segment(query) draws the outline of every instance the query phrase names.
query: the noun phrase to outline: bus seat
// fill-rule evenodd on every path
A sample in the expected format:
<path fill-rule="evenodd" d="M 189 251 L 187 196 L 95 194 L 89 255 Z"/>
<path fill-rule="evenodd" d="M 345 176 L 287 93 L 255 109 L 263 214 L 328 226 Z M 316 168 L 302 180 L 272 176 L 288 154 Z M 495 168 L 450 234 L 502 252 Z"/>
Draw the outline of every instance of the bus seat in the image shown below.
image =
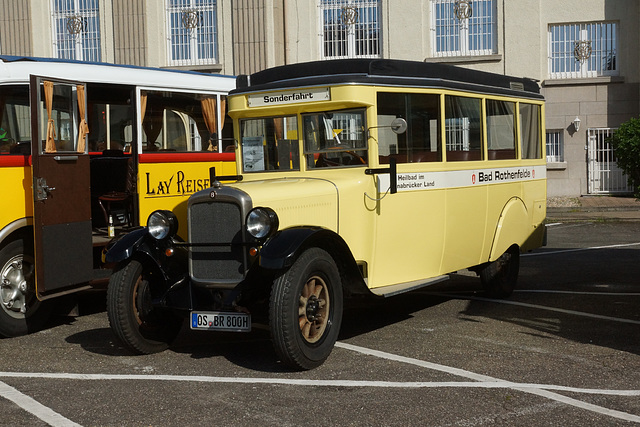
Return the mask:
<path fill-rule="evenodd" d="M 113 210 L 117 207 L 124 211 L 125 223 L 129 226 L 133 225 L 133 196 L 135 184 L 135 172 L 133 169 L 133 161 L 131 157 L 117 154 L 112 155 L 108 151 L 107 156 L 103 155 L 92 159 L 92 165 L 91 169 L 92 177 L 92 192 L 98 191 L 97 199 L 98 204 L 104 216 L 105 224 L 108 225 L 109 221 L 109 217 L 113 214 Z"/>

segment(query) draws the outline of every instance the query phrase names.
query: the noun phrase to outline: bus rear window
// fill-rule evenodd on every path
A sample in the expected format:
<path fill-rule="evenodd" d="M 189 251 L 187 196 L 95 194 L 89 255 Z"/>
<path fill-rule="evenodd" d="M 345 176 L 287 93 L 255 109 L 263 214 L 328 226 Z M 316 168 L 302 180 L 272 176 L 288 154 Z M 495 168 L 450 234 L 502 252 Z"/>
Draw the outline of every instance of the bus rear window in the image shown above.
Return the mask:
<path fill-rule="evenodd" d="M 540 113 L 541 109 L 539 105 L 520 103 L 520 129 L 522 145 L 522 159 L 541 159 L 542 157 L 540 122 Z"/>

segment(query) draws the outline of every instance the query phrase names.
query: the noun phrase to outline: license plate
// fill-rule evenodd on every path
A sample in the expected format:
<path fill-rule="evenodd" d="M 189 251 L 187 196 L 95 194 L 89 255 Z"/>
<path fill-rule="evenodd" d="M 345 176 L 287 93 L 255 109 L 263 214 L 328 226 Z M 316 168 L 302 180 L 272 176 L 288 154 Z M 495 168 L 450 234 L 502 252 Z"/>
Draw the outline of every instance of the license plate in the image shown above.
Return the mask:
<path fill-rule="evenodd" d="M 247 332 L 251 331 L 251 315 L 246 313 L 224 312 L 191 312 L 191 329 L 227 331 L 238 332 Z"/>

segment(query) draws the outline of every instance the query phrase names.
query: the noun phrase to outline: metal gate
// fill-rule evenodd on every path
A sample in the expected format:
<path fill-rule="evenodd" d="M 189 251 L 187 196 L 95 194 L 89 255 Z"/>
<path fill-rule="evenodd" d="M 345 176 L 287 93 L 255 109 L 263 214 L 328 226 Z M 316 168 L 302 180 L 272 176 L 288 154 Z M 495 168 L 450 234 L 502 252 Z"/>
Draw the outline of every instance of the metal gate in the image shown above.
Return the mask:
<path fill-rule="evenodd" d="M 587 157 L 588 181 L 588 194 L 614 194 L 633 193 L 633 189 L 628 183 L 627 177 L 617 165 L 613 148 L 606 140 L 616 130 L 613 128 L 590 128 L 588 131 L 588 152 Z"/>

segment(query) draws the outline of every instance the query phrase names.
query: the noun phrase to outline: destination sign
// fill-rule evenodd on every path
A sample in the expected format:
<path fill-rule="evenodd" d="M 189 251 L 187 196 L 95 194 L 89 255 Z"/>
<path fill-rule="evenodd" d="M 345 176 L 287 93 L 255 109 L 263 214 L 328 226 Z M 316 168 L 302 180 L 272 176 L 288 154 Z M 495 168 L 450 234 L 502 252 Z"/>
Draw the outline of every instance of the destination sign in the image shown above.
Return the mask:
<path fill-rule="evenodd" d="M 329 88 L 311 88 L 307 89 L 296 90 L 267 93 L 248 95 L 248 107 L 259 107 L 275 105 L 292 104 L 306 102 L 327 101 L 331 99 Z"/>

